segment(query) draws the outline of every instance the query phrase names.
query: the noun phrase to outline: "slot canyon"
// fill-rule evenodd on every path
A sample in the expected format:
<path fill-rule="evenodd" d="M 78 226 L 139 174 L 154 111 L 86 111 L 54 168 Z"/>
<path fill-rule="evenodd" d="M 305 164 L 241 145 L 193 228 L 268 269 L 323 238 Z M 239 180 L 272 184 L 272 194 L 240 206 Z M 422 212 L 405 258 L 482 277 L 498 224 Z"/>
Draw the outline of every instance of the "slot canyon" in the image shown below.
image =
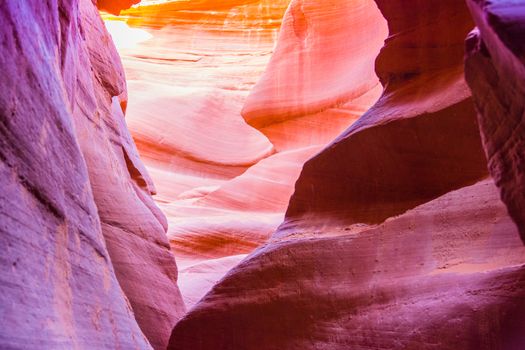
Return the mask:
<path fill-rule="evenodd" d="M 525 0 L 1 0 L 0 5 L 1 68 L 0 99 L 0 349 L 311 350 L 382 349 L 525 350 Z"/>

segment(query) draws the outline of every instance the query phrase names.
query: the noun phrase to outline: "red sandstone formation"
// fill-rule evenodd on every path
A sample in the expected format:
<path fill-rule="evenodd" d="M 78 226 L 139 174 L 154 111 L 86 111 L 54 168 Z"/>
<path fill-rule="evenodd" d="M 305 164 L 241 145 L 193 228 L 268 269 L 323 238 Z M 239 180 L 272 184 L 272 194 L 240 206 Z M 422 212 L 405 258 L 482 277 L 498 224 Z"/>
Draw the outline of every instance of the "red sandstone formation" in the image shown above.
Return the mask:
<path fill-rule="evenodd" d="M 172 333 L 169 349 L 344 349 L 355 348 L 378 349 L 463 349 L 518 348 L 525 343 L 521 330 L 525 327 L 524 305 L 521 301 L 525 295 L 524 249 L 491 180 L 480 181 L 488 175 L 470 92 L 463 78 L 463 40 L 473 25 L 466 5 L 457 1 L 416 1 L 410 6 L 400 1 L 377 0 L 377 4 L 388 23 L 390 34 L 376 62 L 376 71 L 384 88 L 383 95 L 371 109 L 331 144 L 305 164 L 288 208 L 286 221 L 268 243 L 246 258 L 212 289 L 177 325 Z M 261 104 L 259 117 L 257 99 L 248 100 L 243 116 L 252 124 L 258 127 L 274 142 L 272 135 L 264 131 L 265 125 L 279 124 L 312 112 L 307 107 L 318 108 L 315 99 L 304 101 L 284 92 L 279 93 L 280 73 L 267 75 L 254 90 L 267 105 Z M 290 5 L 289 14 L 306 29 L 299 10 L 304 9 L 302 0 Z M 273 58 L 268 70 L 282 63 Z M 308 31 L 298 38 L 308 43 Z M 265 93 L 256 92 L 262 86 Z"/>
<path fill-rule="evenodd" d="M 287 212 L 287 222 L 291 223 L 307 216 L 309 226 L 315 218 L 323 225 L 325 218 L 342 220 L 348 223 L 377 223 L 452 190 L 475 182 L 486 175 L 486 166 L 469 91 L 463 79 L 463 40 L 472 26 L 466 6 L 456 1 L 430 1 L 408 8 L 400 2 L 378 1 L 379 7 L 389 23 L 390 35 L 376 62 L 376 70 L 385 90 L 378 102 L 364 115 L 321 153 L 307 162 L 298 181 Z M 413 13 L 417 13 L 417 21 L 412 21 Z"/>
<path fill-rule="evenodd" d="M 236 267 L 176 325 L 168 349 L 353 349 L 357 348 L 370 349 L 519 349 L 525 340 L 522 330 L 525 325 L 525 305 L 521 302 L 525 294 L 525 250 L 492 182 L 486 181 L 455 191 L 407 212 L 376 227 L 365 228 L 356 233 L 343 230 L 325 230 L 321 235 L 314 233 L 288 239 L 275 239 L 258 250 Z"/>
<path fill-rule="evenodd" d="M 1 121 L 2 199 L 0 203 L 4 255 L 2 293 L 2 326 L 1 348 L 149 348 L 148 340 L 157 349 L 165 348 L 171 329 L 185 310 L 177 285 L 177 268 L 165 236 L 166 219 L 152 201 L 153 184 L 140 160 L 125 123 L 121 105 L 125 104 L 126 85 L 120 59 L 96 9 L 90 0 L 79 1 L 7 2 L 0 6 L 3 37 Z"/>
<path fill-rule="evenodd" d="M 0 293 L 0 348 L 168 349 L 522 349 L 525 343 L 525 251 L 512 218 L 523 232 L 523 138 L 521 93 L 525 92 L 522 35 L 524 5 L 510 1 L 466 0 L 375 0 L 285 0 L 144 0 L 140 7 L 137 0 L 45 0 L 0 3 L 3 79 L 0 84 L 0 233 L 3 248 Z M 479 26 L 467 40 L 466 72 L 479 118 L 464 79 L 464 39 L 475 23 Z M 96 8 L 101 9 L 119 50 L 118 54 Z M 482 141 L 494 180 L 489 179 Z M 179 321 L 185 311 L 183 299 L 192 309 Z M 179 272 L 171 251 L 178 257 Z"/>
<path fill-rule="evenodd" d="M 310 0 L 292 2 L 283 21 L 277 46 L 270 62 L 265 72 L 250 94 L 243 109 L 243 116 L 248 123 L 260 130 L 268 137 L 278 150 L 302 147 L 313 144 L 324 145 L 331 141 L 369 108 L 377 99 L 381 90 L 374 68 L 373 62 L 379 51 L 387 34 L 386 22 L 372 0 L 345 1 L 333 0 L 321 2 Z"/>
<path fill-rule="evenodd" d="M 386 36 L 386 23 L 373 1 L 362 1 L 356 6 L 341 6 L 336 2 L 327 4 L 311 1 L 300 6 L 303 20 L 309 23 L 309 38 L 307 42 L 297 37 L 294 27 L 296 10 L 288 10 L 284 18 L 275 53 L 264 75 L 250 95 L 244 109 L 245 119 L 267 135 L 269 139 L 245 123 L 241 116 L 241 109 L 249 92 L 257 80 L 270 56 L 279 25 L 288 1 L 264 1 L 147 3 L 122 13 L 133 30 L 141 29 L 151 36 L 148 40 L 121 50 L 131 90 L 127 119 L 141 154 L 159 189 L 158 198 L 170 221 L 169 237 L 174 251 L 184 265 L 183 273 L 196 270 L 192 266 L 213 266 L 202 260 L 225 258 L 230 261 L 251 251 L 266 240 L 281 222 L 303 163 L 343 130 L 375 102 L 381 89 L 373 68 L 373 62 Z M 252 105 L 266 106 L 269 119 L 281 102 L 269 92 L 278 92 L 270 79 L 275 71 L 280 72 L 283 91 L 295 89 L 295 100 L 288 102 L 291 107 L 300 101 L 315 113 L 308 115 L 291 115 L 282 123 L 267 123 L 266 128 L 254 124 L 250 118 Z M 334 86 L 319 103 L 313 81 L 325 75 L 325 86 Z M 294 66 L 299 61 L 306 62 L 303 74 L 295 74 Z M 186 299 L 197 300 L 206 290 L 199 287 L 200 295 L 185 295 Z M 197 290 L 192 285 L 182 290 Z M 351 35 L 357 31 L 366 35 Z"/>
<path fill-rule="evenodd" d="M 525 62 L 524 58 L 525 48 L 525 4 L 509 1 L 490 2 L 486 1 L 467 1 L 478 29 L 470 35 L 467 42 L 466 77 L 472 90 L 478 113 L 479 124 L 482 134 L 490 172 L 501 191 L 502 198 L 507 206 L 509 213 L 519 227 L 522 239 L 525 243 L 525 180 L 524 173 L 525 151 L 525 126 L 523 120 L 525 104 Z"/>
<path fill-rule="evenodd" d="M 226 272 L 224 266 L 232 264 L 264 242 L 281 222 L 296 179 L 305 160 L 320 149 L 316 146 L 275 155 L 275 146 L 260 132 L 246 124 L 240 113 L 246 97 L 262 72 L 270 56 L 288 0 L 280 1 L 261 0 L 257 1 L 174 2 L 148 3 L 121 13 L 127 24 L 108 20 L 107 25 L 114 33 L 117 45 L 123 44 L 121 51 L 130 89 L 126 119 L 141 155 L 158 189 L 157 198 L 169 221 L 169 239 L 185 278 L 181 289 L 188 304 L 196 301 Z M 200 277 L 190 278 L 194 270 L 201 274 L 207 269 L 206 276 L 216 276 L 205 289 Z M 139 43 L 127 43 L 127 35 L 143 34 L 145 40 Z"/>

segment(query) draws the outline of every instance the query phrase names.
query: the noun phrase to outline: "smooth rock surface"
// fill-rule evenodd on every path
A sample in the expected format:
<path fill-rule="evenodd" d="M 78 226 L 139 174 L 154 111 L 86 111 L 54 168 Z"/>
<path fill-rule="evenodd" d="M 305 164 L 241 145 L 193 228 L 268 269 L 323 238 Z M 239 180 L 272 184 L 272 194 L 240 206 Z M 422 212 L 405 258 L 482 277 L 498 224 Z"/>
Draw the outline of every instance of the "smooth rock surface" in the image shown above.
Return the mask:
<path fill-rule="evenodd" d="M 525 310 L 525 250 L 491 180 L 486 180 L 471 186 L 452 192 L 374 227 L 350 227 L 331 230 L 305 232 L 286 238 L 275 238 L 252 254 L 231 271 L 178 323 L 173 332 L 169 349 L 379 349 L 518 349 L 524 344 Z"/>
<path fill-rule="evenodd" d="M 169 349 L 496 349 L 520 349 L 524 343 L 525 255 L 516 228 L 499 198 L 497 188 L 487 176 L 487 166 L 478 129 L 476 114 L 463 74 L 463 40 L 473 26 L 467 6 L 461 1 L 416 1 L 410 2 L 378 0 L 377 4 L 388 23 L 390 34 L 376 61 L 376 72 L 385 90 L 372 108 L 332 143 L 305 164 L 286 214 L 286 220 L 267 243 L 245 258 L 222 279 L 186 315 L 173 330 Z M 247 121 L 265 133 L 279 151 L 298 146 L 284 138 L 288 131 L 266 134 L 265 127 L 279 125 L 309 112 L 306 104 L 291 101 L 288 110 L 282 101 L 264 107 L 277 112 L 257 114 L 257 100 L 273 96 L 271 87 L 258 92 L 259 84 L 249 98 L 243 113 Z M 294 1 L 287 14 L 305 27 L 300 11 L 306 2 Z M 279 88 L 280 81 L 267 85 Z"/>
<path fill-rule="evenodd" d="M 320 2 L 315 0 L 292 1 L 283 21 L 275 50 L 264 74 L 250 93 L 242 112 L 244 118 L 249 124 L 262 131 L 279 150 L 287 149 L 316 144 L 323 145 L 331 141 L 369 108 L 377 99 L 382 91 L 374 70 L 374 61 L 388 32 L 385 20 L 373 0 L 346 1 L 334 0 Z"/>
<path fill-rule="evenodd" d="M 127 120 L 139 151 L 158 189 L 157 199 L 168 218 L 171 247 L 183 265 L 213 269 L 216 261 L 249 253 L 267 240 L 281 222 L 303 163 L 347 127 L 374 103 L 382 90 L 374 71 L 374 60 L 386 36 L 386 24 L 373 1 L 360 1 L 353 4 L 331 1 L 323 4 L 312 1 L 292 5 L 285 14 L 289 0 L 230 1 L 146 2 L 122 13 L 125 23 L 106 16 L 108 26 L 119 48 L 128 77 L 130 101 L 127 107 Z M 294 89 L 295 100 L 287 102 L 289 108 L 301 104 L 283 123 L 267 123 L 264 128 L 252 122 L 251 114 L 254 104 L 268 106 L 270 118 L 282 97 L 267 94 L 279 84 L 286 89 Z M 196 294 L 183 295 L 189 306 L 207 291 L 199 281 L 192 281 L 189 275 L 195 270 L 188 269 L 183 290 Z M 293 27 L 297 17 L 309 25 L 301 29 L 306 38 L 298 38 Z M 298 60 L 305 61 L 304 74 L 294 74 L 292 69 Z M 325 89 L 324 102 L 315 101 L 315 94 Z M 313 80 L 326 75 L 324 83 L 313 86 Z M 215 271 L 208 270 L 208 276 L 222 276 Z M 131 41 L 128 37 L 141 37 L 140 41 Z M 316 107 L 302 108 L 303 103 Z"/>
<path fill-rule="evenodd" d="M 286 222 L 280 229 L 293 229 L 303 224 L 307 226 L 331 224 L 340 221 L 347 223 L 377 223 L 460 187 L 471 184 L 487 175 L 486 163 L 481 144 L 476 117 L 469 91 L 463 78 L 463 37 L 473 27 L 468 10 L 461 1 L 415 1 L 412 6 L 396 1 L 377 1 L 378 6 L 387 20 L 390 34 L 376 61 L 376 71 L 385 89 L 379 101 L 355 123 L 317 155 L 306 163 L 298 180 L 286 214 Z"/>
<path fill-rule="evenodd" d="M 130 101 L 127 105 L 126 118 L 140 154 L 153 178 L 158 191 L 156 198 L 168 218 L 170 244 L 183 266 L 201 266 L 194 282 L 189 276 L 195 269 L 186 269 L 183 291 L 195 294 L 183 295 L 189 306 L 207 291 L 199 279 L 203 269 L 208 268 L 208 276 L 217 276 L 216 280 L 206 279 L 209 288 L 226 270 L 215 263 L 248 253 L 267 240 L 281 222 L 303 163 L 373 103 L 365 98 L 352 106 L 353 110 L 337 111 L 335 107 L 325 113 L 326 124 L 320 127 L 320 116 L 302 118 L 305 122 L 297 124 L 292 121 L 284 128 L 277 127 L 276 132 L 285 132 L 290 142 L 281 137 L 270 140 L 262 133 L 246 123 L 241 114 L 246 98 L 263 72 L 274 49 L 275 39 L 280 47 L 294 40 L 289 31 L 279 31 L 283 15 L 287 26 L 292 18 L 289 11 L 285 14 L 288 1 L 234 1 L 146 2 L 122 13 L 123 22 L 106 15 L 106 24 L 112 34 L 122 56 L 128 79 Z M 315 43 L 321 40 L 327 17 L 361 16 L 360 12 L 351 13 L 346 6 L 332 15 L 326 8 L 320 17 L 311 11 L 312 28 L 323 27 L 312 31 L 312 45 L 304 48 L 302 54 L 319 58 L 326 47 Z M 375 98 L 379 85 L 374 73 L 372 56 L 376 55 L 386 34 L 386 24 L 382 21 L 384 36 L 376 39 L 368 64 L 360 63 L 371 77 Z M 337 51 L 336 37 L 330 41 L 330 51 Z M 343 27 L 341 20 L 332 26 L 331 33 Z M 374 16 L 381 18 L 376 7 Z M 141 38 L 134 41 L 128 37 Z M 329 67 L 325 59 L 324 67 Z"/>
<path fill-rule="evenodd" d="M 467 1 L 478 29 L 470 35 L 467 41 L 466 78 L 471 89 L 478 112 L 479 124 L 491 174 L 500 188 L 502 199 L 519 228 L 522 239 L 525 243 L 525 126 L 523 120 L 525 113 L 525 42 L 525 4 L 514 1 Z"/>

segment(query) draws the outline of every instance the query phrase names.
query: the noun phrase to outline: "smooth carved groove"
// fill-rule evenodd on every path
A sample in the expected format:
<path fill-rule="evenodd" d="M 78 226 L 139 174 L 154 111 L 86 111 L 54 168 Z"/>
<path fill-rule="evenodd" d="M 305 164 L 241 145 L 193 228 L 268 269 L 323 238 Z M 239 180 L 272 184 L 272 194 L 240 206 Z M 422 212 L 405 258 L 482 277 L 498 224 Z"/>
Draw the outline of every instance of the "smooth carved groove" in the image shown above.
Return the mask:
<path fill-rule="evenodd" d="M 308 32 L 308 23 L 304 13 L 302 9 L 302 2 L 294 2 L 290 8 L 292 12 L 293 22 L 294 33 L 299 39 L 303 41 L 306 39 Z"/>
<path fill-rule="evenodd" d="M 338 138 L 327 150 L 306 163 L 301 176 L 296 184 L 296 191 L 286 214 L 288 220 L 292 221 L 314 212 L 349 224 L 360 223 L 375 224 L 442 195 L 453 189 L 472 184 L 487 176 L 485 157 L 482 150 L 475 113 L 470 98 L 460 102 L 433 113 L 422 114 L 415 117 L 395 120 L 372 127 L 364 128 L 354 133 L 350 130 L 351 137 Z M 377 110 L 373 108 L 368 113 L 372 114 Z"/>
<path fill-rule="evenodd" d="M 390 34 L 376 61 L 376 71 L 385 89 L 377 103 L 324 150 L 306 163 L 295 187 L 282 230 L 300 230 L 303 221 L 306 227 L 314 225 L 329 225 L 330 221 L 349 224 L 361 223 L 376 224 L 455 189 L 474 183 L 487 175 L 486 166 L 470 94 L 462 77 L 463 53 L 457 49 L 462 44 L 471 24 L 466 6 L 452 1 L 418 3 L 416 9 L 422 12 L 415 24 L 407 19 L 412 13 L 399 3 L 378 1 L 378 6 L 389 23 Z M 440 30 L 443 26 L 454 29 Z M 443 19 L 443 24 L 435 19 Z"/>

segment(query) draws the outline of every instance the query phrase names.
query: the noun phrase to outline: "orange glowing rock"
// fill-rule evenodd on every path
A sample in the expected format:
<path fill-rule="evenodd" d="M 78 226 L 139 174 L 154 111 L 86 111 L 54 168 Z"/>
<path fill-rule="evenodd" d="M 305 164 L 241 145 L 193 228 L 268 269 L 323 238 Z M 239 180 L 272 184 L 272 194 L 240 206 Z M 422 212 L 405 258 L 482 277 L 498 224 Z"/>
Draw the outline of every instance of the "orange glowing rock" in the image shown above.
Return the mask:
<path fill-rule="evenodd" d="M 210 269 L 217 264 L 206 264 L 207 259 L 219 259 L 246 254 L 265 241 L 280 223 L 302 163 L 319 148 L 310 147 L 288 154 L 275 154 L 275 147 L 263 134 L 246 123 L 240 113 L 249 92 L 263 72 L 271 54 L 288 1 L 230 1 L 146 2 L 122 13 L 119 24 L 114 23 L 115 18 L 106 17 L 108 28 L 112 33 L 122 56 L 129 87 L 129 97 L 126 119 L 141 155 L 156 185 L 158 200 L 168 217 L 169 227 L 168 235 L 174 252 L 180 257 L 184 266 L 199 265 Z M 188 287 L 182 289 L 190 294 L 184 295 L 186 302 L 196 302 L 208 289 Z M 225 271 L 218 273 L 210 270 L 208 276 L 220 278 Z M 216 281 L 207 278 L 208 288 Z M 194 271 L 187 268 L 186 277 Z M 250 205 L 242 203 L 250 197 Z M 188 277 L 185 282 L 195 285 Z"/>
<path fill-rule="evenodd" d="M 118 15 L 120 14 L 121 10 L 127 9 L 131 7 L 133 5 L 137 4 L 142 0 L 96 0 L 97 5 L 100 10 L 106 11 L 113 14 Z"/>
<path fill-rule="evenodd" d="M 248 253 L 267 239 L 281 221 L 303 163 L 355 120 L 376 100 L 382 90 L 374 71 L 373 61 L 386 37 L 386 24 L 372 0 L 352 4 L 305 2 L 298 14 L 296 4 L 284 14 L 289 1 L 232 1 L 146 2 L 122 13 L 129 30 L 142 30 L 152 38 L 130 45 L 123 40 L 120 51 L 126 70 L 130 92 L 127 110 L 127 121 L 141 154 L 156 184 L 159 200 L 168 217 L 170 242 L 175 253 L 189 263 Z M 269 120 L 282 109 L 291 109 L 294 115 L 278 121 L 285 123 L 265 123 L 264 127 L 254 122 L 251 111 L 258 104 L 268 109 L 256 113 L 268 115 Z M 308 38 L 298 36 L 296 16 L 311 26 L 300 29 Z M 294 98 L 281 107 L 282 91 L 289 91 Z M 294 68 L 298 61 L 309 62 L 301 75 Z M 269 66 L 265 68 L 272 53 L 276 38 L 277 47 Z M 186 295 L 187 300 L 197 300 L 198 295 Z M 357 31 L 366 35 L 348 35 Z M 278 31 L 284 15 L 283 27 Z M 119 43 L 117 31 L 114 38 Z M 322 78 L 319 84 L 312 83 Z"/>
<path fill-rule="evenodd" d="M 378 98 L 382 90 L 374 70 L 374 61 L 388 33 L 385 21 L 373 0 L 345 1 L 334 0 L 320 1 L 293 1 L 284 19 L 276 49 L 264 74 L 250 94 L 242 112 L 247 122 L 267 135 L 278 149 L 297 147 L 299 143 L 307 144 L 325 144 L 334 138 L 367 110 Z"/>

